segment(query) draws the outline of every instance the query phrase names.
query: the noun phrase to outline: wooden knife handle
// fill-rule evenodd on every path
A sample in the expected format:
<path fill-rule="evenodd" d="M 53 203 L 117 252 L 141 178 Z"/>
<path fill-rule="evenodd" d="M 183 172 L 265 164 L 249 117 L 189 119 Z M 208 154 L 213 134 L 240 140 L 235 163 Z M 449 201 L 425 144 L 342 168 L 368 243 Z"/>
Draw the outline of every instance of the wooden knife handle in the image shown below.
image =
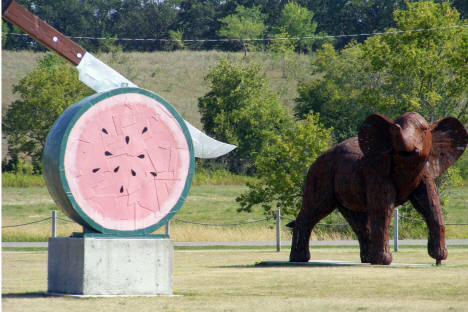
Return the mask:
<path fill-rule="evenodd" d="M 3 18 L 4 18 L 20 28 L 36 40 L 51 50 L 55 52 L 77 67 L 86 52 L 86 50 L 45 22 L 24 8 L 15 1 L 7 1 L 3 3 L 2 14 Z"/>

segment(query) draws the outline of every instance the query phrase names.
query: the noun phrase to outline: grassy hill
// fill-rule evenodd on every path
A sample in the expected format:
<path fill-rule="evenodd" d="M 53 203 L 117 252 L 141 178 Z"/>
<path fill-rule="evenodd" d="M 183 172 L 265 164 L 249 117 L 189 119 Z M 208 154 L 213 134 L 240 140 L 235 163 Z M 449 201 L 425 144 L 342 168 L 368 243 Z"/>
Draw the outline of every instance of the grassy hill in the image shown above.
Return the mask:
<path fill-rule="evenodd" d="M 261 52 L 251 52 L 245 57 L 240 53 L 234 53 L 214 51 L 174 51 L 176 52 L 129 53 L 119 52 L 96 55 L 102 61 L 109 65 L 142 88 L 150 90 L 160 95 L 173 105 L 185 119 L 197 127 L 202 128 L 197 105 L 199 98 L 208 92 L 209 88 L 208 82 L 203 80 L 210 68 L 216 65 L 220 58 L 225 57 L 234 61 L 246 63 L 255 62 L 262 64 L 272 88 L 280 94 L 282 102 L 291 109 L 294 104 L 294 100 L 297 95 L 297 81 L 307 79 L 310 65 L 310 56 L 296 54 L 285 69 L 282 61 L 276 59 L 269 54 Z M 11 103 L 19 98 L 19 94 L 13 94 L 13 86 L 36 66 L 36 60 L 45 54 L 28 51 L 2 51 L 2 109 L 4 113 Z M 2 138 L 2 152 L 3 158 L 7 153 L 7 141 Z"/>
<path fill-rule="evenodd" d="M 210 68 L 216 64 L 220 58 L 225 57 L 235 61 L 244 63 L 255 62 L 261 63 L 273 89 L 280 93 L 282 100 L 286 106 L 293 107 L 296 94 L 296 88 L 298 80 L 308 78 L 310 56 L 302 55 L 296 55 L 289 65 L 284 76 L 282 62 L 274 59 L 271 55 L 261 52 L 251 52 L 244 58 L 242 53 L 233 53 L 214 51 L 174 51 L 176 52 L 130 53 L 117 52 L 97 55 L 100 59 L 118 71 L 141 87 L 157 93 L 167 100 L 190 122 L 199 127 L 201 126 L 197 105 L 199 97 L 203 96 L 208 91 L 209 85 L 204 79 Z M 12 88 L 17 82 L 35 66 L 36 59 L 45 54 L 26 51 L 2 51 L 2 109 L 4 110 L 19 96 L 14 94 Z"/>

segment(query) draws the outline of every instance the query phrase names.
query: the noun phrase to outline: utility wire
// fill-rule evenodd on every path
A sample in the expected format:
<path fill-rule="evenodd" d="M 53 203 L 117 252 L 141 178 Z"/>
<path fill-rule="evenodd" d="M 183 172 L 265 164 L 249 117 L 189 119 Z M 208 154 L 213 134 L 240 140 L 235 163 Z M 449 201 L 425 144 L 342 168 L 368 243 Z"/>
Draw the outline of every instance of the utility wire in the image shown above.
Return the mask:
<path fill-rule="evenodd" d="M 315 225 L 328 226 L 348 226 L 348 224 L 342 224 L 326 223 L 318 223 Z M 287 217 L 281 216 L 282 219 L 285 219 L 291 221 L 295 221 L 296 219 L 289 218 Z"/>
<path fill-rule="evenodd" d="M 33 224 L 43 222 L 47 220 L 52 219 L 52 217 L 50 217 L 40 220 L 27 223 L 22 224 L 12 225 L 2 226 L 2 228 L 8 228 L 24 226 Z"/>
<path fill-rule="evenodd" d="M 237 226 L 260 222 L 273 220 L 273 217 L 268 217 L 266 218 L 236 223 L 226 224 L 203 223 L 185 220 L 174 218 L 172 220 L 183 223 L 207 226 L 223 227 L 224 226 Z M 42 222 L 52 219 L 52 217 L 48 217 L 40 220 L 34 221 L 28 223 L 13 225 L 2 226 L 2 228 L 9 228 L 25 226 Z M 398 216 L 402 219 L 406 219 L 412 222 L 416 222 L 421 223 L 425 221 L 401 215 Z M 315 225 L 328 226 L 348 226 L 348 224 L 338 224 L 318 223 Z M 444 225 L 457 226 L 468 226 L 468 223 L 447 223 Z M 69 222 L 74 222 L 73 220 L 57 217 L 57 219 L 62 221 Z M 285 219 L 291 221 L 296 220 L 291 218 L 281 216 L 282 219 Z"/>
<path fill-rule="evenodd" d="M 75 222 L 73 220 L 61 218 L 59 217 L 56 218 L 59 220 L 61 220 L 67 222 Z"/>
<path fill-rule="evenodd" d="M 173 220 L 184 223 L 199 225 L 208 226 L 216 226 L 220 227 L 225 226 L 236 226 L 254 223 L 270 220 L 274 218 L 267 218 L 249 221 L 231 224 L 216 224 L 202 223 L 184 220 L 173 218 Z"/>
<path fill-rule="evenodd" d="M 413 33 L 431 31 L 435 31 L 459 28 L 468 28 L 468 24 L 458 25 L 438 27 L 407 30 L 406 30 L 366 33 L 334 35 L 311 36 L 297 37 L 283 37 L 279 38 L 273 37 L 259 38 L 217 39 L 166 39 L 144 38 L 130 38 L 108 37 L 73 36 L 66 36 L 71 39 L 86 40 L 92 40 L 131 41 L 168 42 L 182 42 L 186 43 L 193 42 L 247 42 L 252 41 L 256 42 L 260 41 L 264 41 L 268 42 L 272 41 L 291 40 L 297 41 L 298 40 L 306 40 L 323 39 L 338 38 L 359 37 L 366 36 L 391 35 L 409 33 Z M 20 33 L 5 33 L 5 35 L 18 36 L 28 36 L 28 34 Z"/>

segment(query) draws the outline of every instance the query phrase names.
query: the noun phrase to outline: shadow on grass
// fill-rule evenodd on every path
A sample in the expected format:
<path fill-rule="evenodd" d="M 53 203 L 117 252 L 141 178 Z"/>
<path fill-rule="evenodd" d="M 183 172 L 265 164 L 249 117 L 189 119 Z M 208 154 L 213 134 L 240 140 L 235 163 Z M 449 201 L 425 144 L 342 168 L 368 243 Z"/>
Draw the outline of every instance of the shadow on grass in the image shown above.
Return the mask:
<path fill-rule="evenodd" d="M 250 269 L 257 268 L 259 267 L 254 264 L 250 265 L 234 265 L 216 266 L 209 266 L 209 268 L 218 269 L 228 269 L 232 268 L 236 269 Z"/>
<path fill-rule="evenodd" d="M 371 267 L 387 268 L 391 269 L 396 268 L 421 268 L 436 267 L 436 264 L 424 263 L 393 263 L 390 265 L 373 265 L 369 263 L 365 263 L 344 261 L 322 260 L 322 261 L 313 260 L 308 262 L 300 262 L 278 261 L 266 261 L 258 262 L 254 264 L 244 265 L 213 266 L 209 268 L 218 268 L 222 269 L 231 268 L 243 269 L 262 268 L 287 267 L 364 267 L 373 268 Z M 454 267 L 453 265 L 449 265 L 443 264 L 442 267 Z"/>
<path fill-rule="evenodd" d="M 43 298 L 52 297 L 45 292 L 26 292 L 24 293 L 14 293 L 2 294 L 2 299 L 32 299 Z"/>

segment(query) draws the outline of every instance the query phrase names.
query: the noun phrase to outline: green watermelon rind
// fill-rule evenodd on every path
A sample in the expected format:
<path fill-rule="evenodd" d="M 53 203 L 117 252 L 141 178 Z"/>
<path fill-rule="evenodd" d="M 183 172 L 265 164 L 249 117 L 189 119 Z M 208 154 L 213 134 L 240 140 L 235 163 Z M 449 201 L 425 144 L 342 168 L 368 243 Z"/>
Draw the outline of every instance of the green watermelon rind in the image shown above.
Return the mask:
<path fill-rule="evenodd" d="M 51 196 L 62 210 L 67 215 L 76 222 L 99 233 L 117 236 L 144 236 L 149 235 L 160 227 L 165 224 L 178 212 L 185 200 L 190 190 L 194 172 L 194 150 L 192 140 L 188 129 L 183 119 L 177 111 L 165 100 L 155 93 L 139 88 L 120 88 L 92 95 L 72 105 L 60 116 L 51 129 L 47 137 L 43 155 L 43 168 L 44 178 L 48 189 Z M 74 198 L 65 175 L 64 162 L 66 148 L 69 135 L 75 124 L 92 106 L 106 99 L 117 95 L 130 93 L 137 93 L 154 99 L 163 105 L 173 116 L 180 126 L 186 139 L 189 148 L 190 158 L 190 162 L 189 169 L 183 190 L 176 203 L 167 215 L 156 223 L 145 228 L 131 231 L 125 231 L 106 228 L 93 220 L 83 211 Z"/>

